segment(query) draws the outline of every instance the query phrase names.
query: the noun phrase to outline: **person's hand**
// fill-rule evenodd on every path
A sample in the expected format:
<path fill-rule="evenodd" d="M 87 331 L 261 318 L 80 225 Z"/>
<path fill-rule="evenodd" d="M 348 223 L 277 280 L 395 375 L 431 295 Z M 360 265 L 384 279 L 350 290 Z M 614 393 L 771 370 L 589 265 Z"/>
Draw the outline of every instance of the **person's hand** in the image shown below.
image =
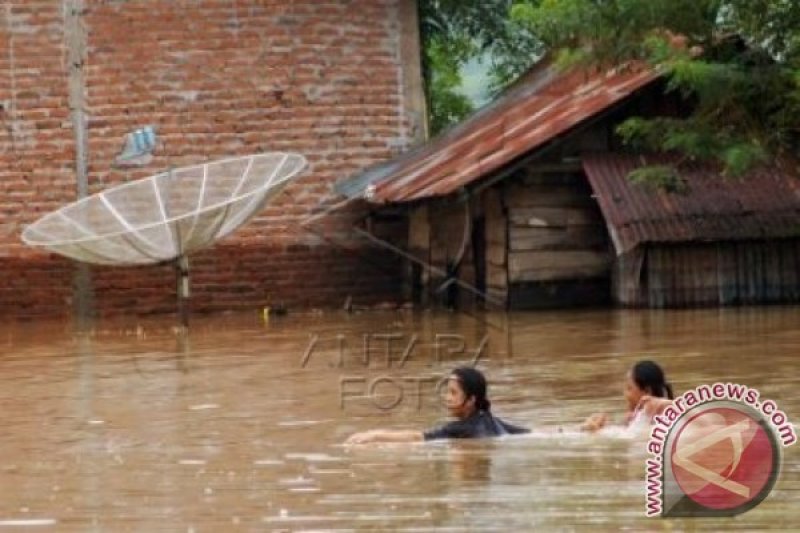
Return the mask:
<path fill-rule="evenodd" d="M 605 426 L 608 420 L 608 416 L 604 413 L 595 413 L 586 419 L 581 426 L 581 430 L 586 431 L 594 432 L 600 429 Z"/>
<path fill-rule="evenodd" d="M 352 435 L 345 441 L 345 445 L 353 445 L 366 444 L 372 442 L 374 435 L 374 431 L 366 431 L 362 432 L 359 432 Z"/>

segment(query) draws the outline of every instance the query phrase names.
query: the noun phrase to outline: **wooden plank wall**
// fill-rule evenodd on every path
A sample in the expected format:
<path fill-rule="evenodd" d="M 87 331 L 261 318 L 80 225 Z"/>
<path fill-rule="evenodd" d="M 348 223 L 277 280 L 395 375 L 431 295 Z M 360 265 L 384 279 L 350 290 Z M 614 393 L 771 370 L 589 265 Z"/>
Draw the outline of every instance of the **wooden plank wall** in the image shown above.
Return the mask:
<path fill-rule="evenodd" d="M 410 282 L 406 284 L 407 290 L 407 297 L 424 306 L 428 306 L 428 289 L 430 273 L 427 266 L 430 262 L 430 230 L 429 207 L 426 203 L 411 209 L 409 216 L 409 235 L 408 240 L 409 252 L 417 261 L 407 261 L 406 277 Z"/>
<path fill-rule="evenodd" d="M 492 188 L 485 191 L 483 198 L 485 218 L 486 260 L 486 287 L 487 293 L 496 306 L 505 307 L 508 297 L 508 266 L 507 262 L 508 222 L 506 211 L 503 205 L 503 198 L 502 191 L 497 188 Z"/>
<path fill-rule="evenodd" d="M 584 279 L 608 276 L 611 260 L 604 221 L 585 181 L 585 177 L 578 173 L 531 174 L 506 188 L 504 196 L 508 212 L 509 229 L 508 238 L 508 269 L 509 283 Z"/>
<path fill-rule="evenodd" d="M 412 209 L 409 222 L 409 252 L 419 261 L 409 266 L 411 278 L 412 296 L 417 303 L 426 306 L 433 304 L 446 305 L 467 305 L 475 301 L 476 297 L 473 291 L 458 289 L 458 284 L 448 283 L 447 273 L 455 273 L 458 280 L 473 286 L 477 283 L 471 237 L 471 230 L 475 221 L 483 216 L 482 202 L 477 200 L 444 199 L 429 201 Z M 465 203 L 469 201 L 469 212 Z"/>
<path fill-rule="evenodd" d="M 609 299 L 609 271 L 612 259 L 604 221 L 582 173 L 548 171 L 544 173 L 523 171 L 507 183 L 488 188 L 468 200 L 449 198 L 429 201 L 411 210 L 409 225 L 409 251 L 425 265 L 409 266 L 411 292 L 416 302 L 425 306 L 433 304 L 465 307 L 487 303 L 475 291 L 485 290 L 489 309 L 512 307 L 524 308 L 580 305 Z M 458 280 L 474 288 L 442 289 L 447 280 L 444 273 L 455 266 Z M 467 224 L 466 201 L 471 223 Z"/>
<path fill-rule="evenodd" d="M 800 301 L 800 240 L 782 240 L 727 243 L 669 245 L 654 245 L 647 248 L 639 285 L 641 290 L 621 290 L 616 293 L 620 303 L 627 306 L 672 307 L 687 307 L 794 302 Z M 614 272 L 622 278 L 615 285 L 631 288 L 636 286 L 635 269 L 618 269 Z"/>

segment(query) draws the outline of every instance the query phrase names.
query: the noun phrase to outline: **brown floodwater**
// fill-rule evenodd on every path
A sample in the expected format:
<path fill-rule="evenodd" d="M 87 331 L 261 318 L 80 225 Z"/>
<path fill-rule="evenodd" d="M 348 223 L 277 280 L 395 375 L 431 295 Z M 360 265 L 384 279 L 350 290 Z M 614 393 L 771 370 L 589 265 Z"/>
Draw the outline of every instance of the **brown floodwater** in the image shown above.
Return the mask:
<path fill-rule="evenodd" d="M 623 376 L 631 364 L 644 356 L 661 362 L 678 393 L 706 382 L 733 381 L 759 388 L 795 421 L 800 420 L 800 307 L 770 307 L 695 311 L 644 311 L 610 310 L 479 315 L 399 312 L 296 314 L 266 320 L 256 313 L 194 318 L 189 339 L 177 338 L 168 318 L 97 323 L 88 334 L 76 334 L 68 325 L 53 323 L 4 324 L 0 329 L 0 403 L 4 428 L 0 435 L 0 531 L 78 531 L 451 530 L 627 530 L 631 531 L 795 529 L 800 521 L 800 446 L 785 448 L 781 475 L 771 495 L 760 506 L 733 519 L 646 519 L 644 485 L 645 442 L 617 429 L 593 436 L 579 433 L 575 426 L 594 411 L 607 411 L 621 420 Z M 434 386 L 449 368 L 476 359 L 489 378 L 494 413 L 508 421 L 534 428 L 532 435 L 492 440 L 346 448 L 340 444 L 353 432 L 378 427 L 423 429 L 447 420 Z"/>

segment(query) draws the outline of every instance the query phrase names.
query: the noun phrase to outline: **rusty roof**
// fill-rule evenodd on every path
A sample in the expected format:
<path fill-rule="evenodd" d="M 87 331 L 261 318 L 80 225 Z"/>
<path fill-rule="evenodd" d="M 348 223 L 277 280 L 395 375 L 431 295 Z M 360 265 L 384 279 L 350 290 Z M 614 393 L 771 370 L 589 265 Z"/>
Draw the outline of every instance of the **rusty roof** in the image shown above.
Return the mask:
<path fill-rule="evenodd" d="M 337 191 L 351 197 L 363 194 L 371 201 L 378 203 L 409 201 L 450 194 L 500 168 L 526 153 L 543 145 L 605 110 L 657 79 L 659 75 L 649 68 L 631 67 L 592 72 L 584 70 L 561 71 L 549 61 L 542 61 L 502 96 L 444 134 L 407 152 L 398 158 L 370 169 L 336 185 Z"/>
<path fill-rule="evenodd" d="M 671 192 L 632 182 L 626 178 L 630 172 L 644 165 L 661 164 L 670 160 L 663 157 L 608 154 L 592 154 L 583 156 L 583 166 L 609 228 L 617 252 L 622 253 L 646 242 L 673 242 L 749 240 L 771 238 L 784 238 L 800 236 L 800 180 L 795 163 L 759 168 L 740 178 L 723 178 L 717 166 L 709 165 L 681 165 L 679 175 L 687 189 L 682 192 Z"/>

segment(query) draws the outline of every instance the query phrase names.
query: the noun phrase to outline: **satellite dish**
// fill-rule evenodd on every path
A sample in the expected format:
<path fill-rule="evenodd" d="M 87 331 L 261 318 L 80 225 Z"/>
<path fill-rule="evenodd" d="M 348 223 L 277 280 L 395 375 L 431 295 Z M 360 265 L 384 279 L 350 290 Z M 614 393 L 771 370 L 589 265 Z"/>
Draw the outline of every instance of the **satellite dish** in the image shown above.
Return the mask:
<path fill-rule="evenodd" d="M 41 247 L 79 261 L 103 265 L 140 265 L 166 262 L 206 247 L 230 233 L 248 220 L 285 187 L 293 176 L 306 166 L 306 160 L 300 155 L 283 153 L 268 153 L 217 161 L 195 166 L 181 168 L 117 186 L 75 202 L 45 216 L 26 228 L 22 235 L 23 241 L 30 246 Z"/>
<path fill-rule="evenodd" d="M 179 295 L 188 299 L 188 254 L 209 246 L 245 223 L 285 187 L 308 164 L 302 155 L 287 153 L 265 153 L 222 160 L 176 169 L 117 186 L 77 201 L 44 216 L 23 231 L 22 238 L 27 245 L 43 248 L 79 261 L 101 265 L 144 265 L 174 261 L 179 270 Z"/>

